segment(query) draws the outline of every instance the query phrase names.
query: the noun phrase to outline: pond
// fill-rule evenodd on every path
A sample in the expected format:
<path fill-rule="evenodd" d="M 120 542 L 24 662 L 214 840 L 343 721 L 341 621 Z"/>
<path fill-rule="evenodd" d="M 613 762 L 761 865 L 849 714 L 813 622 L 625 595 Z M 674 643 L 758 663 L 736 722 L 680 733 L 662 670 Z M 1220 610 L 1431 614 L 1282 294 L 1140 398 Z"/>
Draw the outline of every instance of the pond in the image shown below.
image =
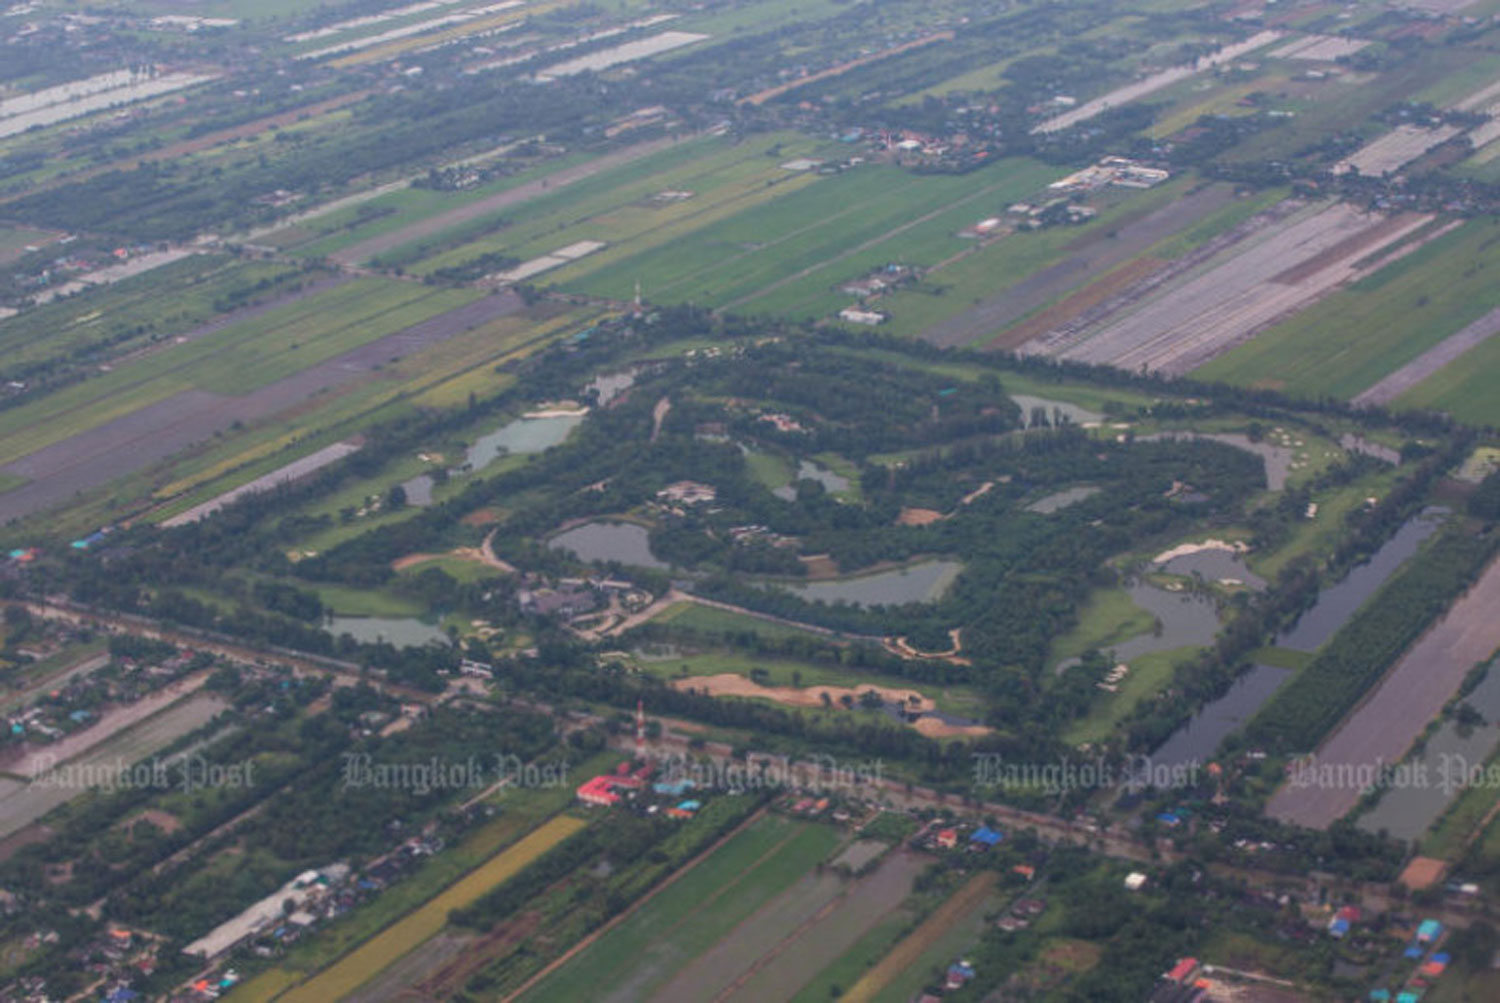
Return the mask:
<path fill-rule="evenodd" d="M 1438 507 L 1430 507 L 1407 521 L 1367 562 L 1352 569 L 1340 582 L 1321 591 L 1314 605 L 1302 614 L 1294 626 L 1284 631 L 1276 640 L 1279 646 L 1301 651 L 1313 651 L 1329 640 L 1344 623 L 1439 527 L 1448 510 Z"/>
<path fill-rule="evenodd" d="M 1102 489 L 1097 486 L 1075 486 L 1048 495 L 1026 506 L 1026 511 L 1042 514 L 1049 514 L 1070 506 L 1099 493 Z"/>
<path fill-rule="evenodd" d="M 1136 605 L 1152 614 L 1160 625 L 1160 631 L 1152 630 L 1110 645 L 1101 646 L 1101 651 L 1112 654 L 1114 662 L 1128 664 L 1135 659 L 1153 653 L 1191 647 L 1206 647 L 1212 643 L 1220 625 L 1216 603 L 1210 597 L 1187 591 L 1175 592 L 1144 582 L 1135 582 L 1127 586 L 1127 592 Z M 1058 664 L 1056 671 L 1060 673 L 1079 663 L 1079 658 L 1067 658 Z"/>
<path fill-rule="evenodd" d="M 1067 402 L 1030 395 L 1013 393 L 1008 395 L 1021 409 L 1020 419 L 1023 428 L 1030 427 L 1033 411 L 1037 408 L 1042 408 L 1045 412 L 1049 424 L 1056 425 L 1059 416 L 1069 422 L 1079 425 L 1101 422 L 1103 415 Z"/>
<path fill-rule="evenodd" d="M 1161 564 L 1161 569 L 1167 573 L 1200 578 L 1208 582 L 1240 584 L 1256 590 L 1265 588 L 1266 581 L 1248 568 L 1242 554 L 1233 550 L 1217 548 L 1205 548 L 1192 553 L 1179 555 Z"/>
<path fill-rule="evenodd" d="M 445 645 L 450 643 L 447 633 L 435 622 L 425 622 L 416 618 L 363 617 L 334 615 L 325 620 L 325 629 L 336 637 L 346 633 L 352 635 L 359 642 L 372 644 L 384 642 L 400 647 L 421 646 L 435 642 Z"/>
<path fill-rule="evenodd" d="M 435 483 L 431 475 L 421 474 L 402 483 L 402 487 L 406 494 L 407 503 L 414 506 L 423 507 L 431 505 L 433 501 L 432 493 Z"/>
<path fill-rule="evenodd" d="M 860 606 L 901 605 L 937 600 L 946 592 L 962 569 L 962 564 L 955 561 L 931 560 L 898 569 L 840 579 L 784 586 L 808 601 L 833 603 L 841 601 Z"/>
<path fill-rule="evenodd" d="M 464 464 L 471 470 L 480 470 L 502 456 L 513 454 L 535 454 L 563 443 L 571 432 L 584 419 L 583 415 L 566 414 L 544 417 L 515 419 L 498 429 L 479 437 L 467 451 Z"/>
<path fill-rule="evenodd" d="M 1153 767 L 1173 767 L 1203 764 L 1210 760 L 1225 739 L 1253 716 L 1292 674 L 1291 670 L 1258 664 L 1238 678 L 1224 695 L 1206 704 L 1185 724 L 1170 736 L 1149 758 Z"/>
<path fill-rule="evenodd" d="M 573 552 L 581 561 L 596 563 L 616 562 L 642 567 L 662 569 L 670 567 L 652 554 L 649 544 L 649 532 L 645 527 L 632 523 L 597 521 L 576 526 L 554 536 L 547 542 L 550 548 Z"/>
<path fill-rule="evenodd" d="M 794 501 L 796 497 L 796 480 L 812 480 L 818 482 L 830 493 L 838 493 L 846 491 L 850 488 L 850 480 L 821 465 L 806 459 L 801 459 L 793 482 L 775 489 L 771 492 L 777 497 L 789 501 Z"/>
<path fill-rule="evenodd" d="M 1486 677 L 1464 701 L 1480 713 L 1486 722 L 1462 733 L 1455 721 L 1444 721 L 1428 740 L 1422 753 L 1412 758 L 1415 769 L 1406 775 L 1412 782 L 1388 789 L 1375 807 L 1357 820 L 1357 827 L 1374 834 L 1384 830 L 1393 838 L 1408 840 L 1417 838 L 1435 822 L 1449 803 L 1457 797 L 1470 777 L 1483 775 L 1479 771 L 1500 740 L 1500 666 L 1493 665 Z"/>
<path fill-rule="evenodd" d="M 1265 441 L 1252 441 L 1247 435 L 1240 433 L 1201 433 L 1189 432 L 1171 432 L 1142 436 L 1137 441 L 1148 442 L 1159 441 L 1204 440 L 1216 441 L 1259 456 L 1263 460 L 1268 488 L 1274 491 L 1282 490 L 1286 484 L 1296 453 L 1292 447 L 1274 445 Z"/>

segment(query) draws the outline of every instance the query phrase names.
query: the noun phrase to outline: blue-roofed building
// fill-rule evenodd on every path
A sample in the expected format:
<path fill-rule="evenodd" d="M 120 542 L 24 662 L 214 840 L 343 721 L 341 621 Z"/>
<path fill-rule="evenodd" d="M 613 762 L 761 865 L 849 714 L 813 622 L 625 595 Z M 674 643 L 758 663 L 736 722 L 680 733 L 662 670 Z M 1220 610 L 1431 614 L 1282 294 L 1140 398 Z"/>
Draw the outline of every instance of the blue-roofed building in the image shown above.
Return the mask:
<path fill-rule="evenodd" d="M 1161 812 L 1156 817 L 1157 821 L 1169 827 L 1175 827 L 1181 824 L 1182 818 L 1178 814 L 1171 812 Z"/>
<path fill-rule="evenodd" d="M 1368 998 L 1373 1003 L 1388 1003 L 1391 999 L 1391 994 L 1389 990 L 1384 988 L 1379 988 L 1371 991 Z"/>
<path fill-rule="evenodd" d="M 691 812 L 695 812 L 701 808 L 701 801 L 689 799 L 681 802 L 676 806 L 679 810 Z"/>
<path fill-rule="evenodd" d="M 1420 992 L 1412 990 L 1404 990 L 1396 996 L 1396 1003 L 1418 1003 L 1421 997 Z"/>
<path fill-rule="evenodd" d="M 1424 953 L 1423 947 L 1413 944 L 1404 950 L 1404 958 L 1413 960 L 1421 958 Z"/>
<path fill-rule="evenodd" d="M 1350 927 L 1349 920 L 1341 918 L 1335 918 L 1329 925 L 1328 929 L 1330 934 L 1336 938 L 1343 938 L 1348 934 Z"/>
<path fill-rule="evenodd" d="M 653 789 L 655 793 L 667 796 L 680 796 L 695 788 L 696 784 L 691 778 L 683 778 L 671 781 L 661 781 L 653 784 Z"/>
<path fill-rule="evenodd" d="M 987 848 L 997 845 L 1004 839 L 1003 833 L 987 826 L 982 826 L 971 835 L 970 842 Z"/>
<path fill-rule="evenodd" d="M 128 987 L 121 986 L 107 993 L 103 998 L 104 1003 L 131 1003 L 142 998 L 140 993 Z"/>
<path fill-rule="evenodd" d="M 1443 928 L 1441 923 L 1434 919 L 1427 919 L 1422 921 L 1418 928 L 1416 936 L 1417 942 L 1421 944 L 1426 944 L 1435 940 L 1441 935 Z"/>

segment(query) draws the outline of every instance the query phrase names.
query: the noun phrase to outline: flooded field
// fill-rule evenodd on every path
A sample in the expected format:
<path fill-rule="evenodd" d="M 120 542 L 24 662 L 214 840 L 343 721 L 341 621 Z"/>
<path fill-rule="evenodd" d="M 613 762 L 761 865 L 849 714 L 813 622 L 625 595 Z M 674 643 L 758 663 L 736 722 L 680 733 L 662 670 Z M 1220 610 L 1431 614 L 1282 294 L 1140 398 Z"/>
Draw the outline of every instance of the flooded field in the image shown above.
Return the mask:
<path fill-rule="evenodd" d="M 849 490 L 851 484 L 848 479 L 821 465 L 803 458 L 799 462 L 794 482 L 782 486 L 773 490 L 775 496 L 787 501 L 793 501 L 797 498 L 795 481 L 810 480 L 818 482 L 830 493 L 837 493 Z"/>
<path fill-rule="evenodd" d="M 573 552 L 580 560 L 595 563 L 615 562 L 649 568 L 666 569 L 669 565 L 655 557 L 649 547 L 649 532 L 645 527 L 631 523 L 595 521 L 571 528 L 553 537 L 548 544 L 550 548 Z"/>
<path fill-rule="evenodd" d="M 1104 415 L 1067 402 L 1029 395 L 1012 393 L 1008 395 L 1021 409 L 1021 421 L 1023 427 L 1030 427 L 1034 413 L 1040 408 L 1046 415 L 1048 422 L 1056 425 L 1060 417 L 1071 423 L 1081 425 L 1102 421 Z"/>
<path fill-rule="evenodd" d="M 1494 667 L 1464 702 L 1480 713 L 1486 723 L 1462 730 L 1454 721 L 1445 721 L 1428 740 L 1422 753 L 1414 759 L 1416 771 L 1411 775 L 1420 782 L 1388 789 L 1374 809 L 1359 818 L 1356 825 L 1372 834 L 1384 831 L 1394 839 L 1415 840 L 1432 825 L 1451 801 L 1459 796 L 1468 777 L 1481 766 L 1500 741 L 1500 673 Z"/>
<path fill-rule="evenodd" d="M 831 603 L 844 602 L 859 606 L 898 605 L 932 601 L 942 596 L 952 584 L 962 569 L 960 562 L 933 560 L 898 569 L 842 579 L 785 586 L 806 600 Z"/>
<path fill-rule="evenodd" d="M 1161 569 L 1171 574 L 1190 576 L 1224 584 L 1239 584 L 1258 590 L 1265 587 L 1266 581 L 1249 569 L 1242 555 L 1235 551 L 1213 548 L 1175 557 L 1161 564 Z"/>
<path fill-rule="evenodd" d="M 130 770 L 130 767 L 206 723 L 229 705 L 217 696 L 199 694 L 187 698 L 112 735 L 107 732 L 103 723 L 75 736 L 81 740 L 96 732 L 98 737 L 92 745 L 80 741 L 69 749 L 60 743 L 49 752 L 45 746 L 28 759 L 28 770 L 35 779 L 28 784 L 12 778 L 0 778 L 0 837 L 10 836 L 90 788 L 130 782 L 178 785 L 188 777 L 180 768 L 169 767 L 155 772 Z"/>
<path fill-rule="evenodd" d="M 1364 791 L 1358 778 L 1383 764 L 1397 763 L 1459 687 L 1472 666 L 1490 657 L 1500 645 L 1500 620 L 1494 613 L 1500 606 L 1500 561 L 1492 561 L 1468 591 L 1402 656 L 1375 689 L 1316 752 L 1306 782 L 1284 785 L 1269 801 L 1266 813 L 1282 820 L 1322 829 L 1351 811 Z"/>

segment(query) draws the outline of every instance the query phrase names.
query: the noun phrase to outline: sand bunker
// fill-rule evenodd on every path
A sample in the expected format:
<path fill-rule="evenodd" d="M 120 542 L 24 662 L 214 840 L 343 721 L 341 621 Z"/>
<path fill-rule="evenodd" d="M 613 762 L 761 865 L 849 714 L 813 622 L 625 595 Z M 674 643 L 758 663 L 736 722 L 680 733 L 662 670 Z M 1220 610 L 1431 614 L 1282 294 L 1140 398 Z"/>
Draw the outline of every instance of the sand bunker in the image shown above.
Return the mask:
<path fill-rule="evenodd" d="M 862 694 L 874 690 L 887 702 L 900 702 L 911 711 L 929 711 L 935 709 L 935 702 L 916 691 L 869 685 L 846 687 L 820 685 L 796 687 L 761 686 L 747 678 L 733 673 L 723 673 L 718 675 L 681 678 L 670 681 L 673 688 L 681 690 L 699 690 L 714 696 L 732 696 L 768 699 L 794 706 L 822 707 L 824 692 L 836 706 L 846 694 L 857 702 Z"/>
<path fill-rule="evenodd" d="M 924 736 L 932 738 L 942 738 L 966 736 L 977 736 L 990 734 L 993 730 L 984 725 L 955 725 L 947 723 L 937 717 L 923 716 L 912 723 L 912 727 Z"/>
<path fill-rule="evenodd" d="M 1216 539 L 1211 539 L 1200 542 L 1180 544 L 1158 555 L 1153 559 L 1153 563 L 1164 564 L 1177 558 L 1211 550 L 1219 550 L 1235 553 L 1246 553 L 1249 549 L 1248 545 L 1242 541 L 1227 541 Z"/>
<path fill-rule="evenodd" d="M 941 520 L 945 518 L 943 514 L 935 510 L 920 508 L 912 508 L 908 507 L 901 510 L 896 521 L 898 525 L 913 526 L 927 525 Z"/>

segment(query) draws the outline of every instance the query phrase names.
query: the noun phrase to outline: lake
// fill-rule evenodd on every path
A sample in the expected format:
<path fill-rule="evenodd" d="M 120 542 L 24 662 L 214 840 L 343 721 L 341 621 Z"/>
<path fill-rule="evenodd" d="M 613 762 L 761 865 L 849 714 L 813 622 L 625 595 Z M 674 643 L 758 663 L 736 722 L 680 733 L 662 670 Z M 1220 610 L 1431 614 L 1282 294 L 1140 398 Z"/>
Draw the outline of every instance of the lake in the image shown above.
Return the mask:
<path fill-rule="evenodd" d="M 1101 652 L 1112 653 L 1114 662 L 1128 664 L 1133 660 L 1152 653 L 1190 647 L 1205 647 L 1212 644 L 1220 626 L 1216 603 L 1211 598 L 1187 591 L 1174 592 L 1143 582 L 1133 582 L 1126 589 L 1134 603 L 1152 614 L 1161 625 L 1160 633 L 1152 630 L 1113 644 L 1101 646 Z M 1057 665 L 1056 672 L 1061 673 L 1081 661 L 1076 657 L 1065 659 Z"/>
<path fill-rule="evenodd" d="M 955 561 L 931 560 L 904 568 L 839 579 L 784 586 L 806 600 L 833 603 L 841 601 L 860 606 L 897 605 L 932 601 L 939 598 L 947 591 L 962 569 L 962 564 Z"/>
<path fill-rule="evenodd" d="M 446 646 L 450 643 L 447 633 L 436 623 L 428 623 L 416 618 L 362 617 L 334 615 L 325 620 L 325 629 L 336 637 L 346 633 L 363 643 L 389 643 L 396 647 L 419 647 L 435 641 Z"/>
<path fill-rule="evenodd" d="M 1149 757 L 1152 765 L 1172 767 L 1207 763 L 1225 739 L 1253 716 L 1292 674 L 1291 670 L 1257 664 L 1238 678 L 1224 695 L 1206 704 L 1185 724 L 1175 732 Z"/>
<path fill-rule="evenodd" d="M 1023 394 L 1007 394 L 1021 409 L 1020 419 L 1023 428 L 1028 427 L 1035 407 L 1045 409 L 1048 423 L 1056 425 L 1058 414 L 1073 424 L 1080 425 L 1099 422 L 1103 419 L 1103 415 L 1067 402 Z"/>
<path fill-rule="evenodd" d="M 472 470 L 480 470 L 502 456 L 513 454 L 536 454 L 563 443 L 574 428 L 584 420 L 582 414 L 532 418 L 517 418 L 494 431 L 479 437 L 467 451 L 464 463 Z"/>
<path fill-rule="evenodd" d="M 1042 514 L 1049 514 L 1077 503 L 1099 493 L 1102 489 L 1097 486 L 1076 486 L 1050 494 L 1026 506 L 1026 511 Z"/>
<path fill-rule="evenodd" d="M 612 561 L 642 567 L 664 569 L 670 566 L 655 557 L 649 547 L 649 532 L 645 527 L 632 523 L 597 521 L 576 526 L 554 536 L 547 542 L 550 548 L 573 552 L 582 562 L 605 563 Z"/>
<path fill-rule="evenodd" d="M 1409 520 L 1365 563 L 1355 567 L 1339 582 L 1321 591 L 1314 605 L 1302 614 L 1294 626 L 1284 631 L 1277 639 L 1278 646 L 1309 653 L 1324 644 L 1348 619 L 1439 527 L 1448 510 L 1432 506 Z"/>
<path fill-rule="evenodd" d="M 1168 573 L 1200 578 L 1208 582 L 1237 582 L 1255 590 L 1263 589 L 1267 582 L 1248 568 L 1242 554 L 1228 549 L 1205 549 L 1175 557 L 1161 564 L 1160 568 Z"/>
<path fill-rule="evenodd" d="M 799 464 L 794 482 L 774 489 L 772 493 L 777 497 L 789 501 L 794 501 L 796 497 L 795 480 L 812 480 L 818 482 L 830 493 L 846 492 L 850 486 L 850 480 L 823 466 L 803 458 Z"/>

